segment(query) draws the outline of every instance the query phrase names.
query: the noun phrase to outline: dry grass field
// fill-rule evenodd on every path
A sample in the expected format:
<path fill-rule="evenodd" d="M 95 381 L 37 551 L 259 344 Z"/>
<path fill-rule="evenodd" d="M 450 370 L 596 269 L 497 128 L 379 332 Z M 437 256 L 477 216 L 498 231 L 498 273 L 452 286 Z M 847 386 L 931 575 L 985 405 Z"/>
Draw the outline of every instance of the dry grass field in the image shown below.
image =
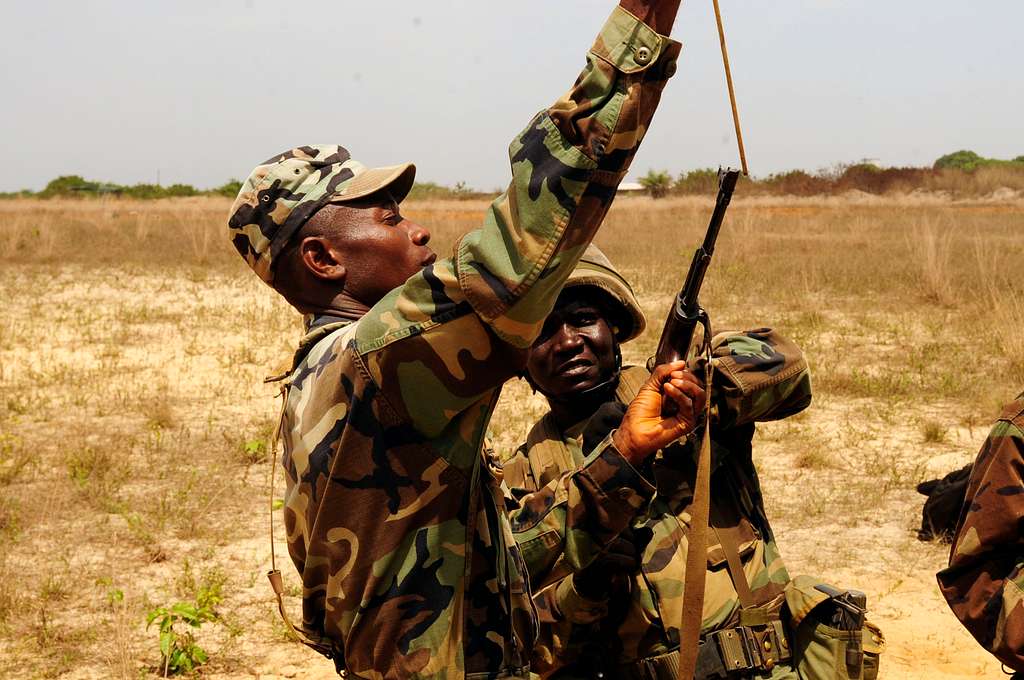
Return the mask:
<path fill-rule="evenodd" d="M 264 574 L 269 567 L 267 478 L 271 468 L 264 442 L 279 405 L 262 378 L 285 370 L 300 330 L 298 317 L 247 270 L 225 239 L 226 199 L 182 199 L 174 201 L 0 201 L 0 677 L 132 678 L 161 675 L 158 625 L 146 626 L 148 612 L 180 602 L 211 606 L 219 617 L 191 630 L 210 657 L 201 674 L 217 678 L 333 677 L 331 664 L 285 638 Z M 915 540 L 921 501 L 913 485 L 971 460 L 999 406 L 1024 387 L 1024 204 L 1014 193 L 959 203 L 939 196 L 737 199 L 732 206 L 703 298 L 718 328 L 774 325 L 801 343 L 812 365 L 815 390 L 813 406 L 795 419 L 760 426 L 754 448 L 780 547 L 792 574 L 811 573 L 868 592 L 871 615 L 888 636 L 884 678 L 974 677 L 999 670 L 949 615 L 936 590 L 933 574 L 945 562 L 947 547 Z M 628 199 L 617 202 L 597 241 L 632 280 L 653 321 L 647 334 L 624 349 L 627 361 L 638 362 L 654 349 L 658 327 L 711 212 L 708 199 Z M 486 205 L 477 201 L 408 204 L 406 214 L 431 228 L 439 252 L 447 252 L 456 235 L 476 225 Z M 521 383 L 509 385 L 492 425 L 498 443 L 507 449 L 517 443 L 543 404 Z M 297 613 L 296 578 L 285 563 L 290 608 Z"/>

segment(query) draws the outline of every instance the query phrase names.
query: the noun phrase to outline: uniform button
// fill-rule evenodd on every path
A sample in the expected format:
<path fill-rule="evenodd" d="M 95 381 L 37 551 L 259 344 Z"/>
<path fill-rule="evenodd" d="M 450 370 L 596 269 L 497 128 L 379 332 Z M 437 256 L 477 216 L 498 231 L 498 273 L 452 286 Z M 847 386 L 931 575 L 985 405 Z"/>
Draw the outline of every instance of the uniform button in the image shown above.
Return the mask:
<path fill-rule="evenodd" d="M 677 69 L 677 65 L 675 61 L 671 61 L 666 64 L 664 71 L 665 78 L 671 78 L 675 74 Z"/>
<path fill-rule="evenodd" d="M 770 640 L 766 639 L 763 644 L 764 648 L 766 651 L 770 651 L 772 647 L 772 644 Z"/>
<path fill-rule="evenodd" d="M 644 46 L 640 46 L 636 51 L 635 58 L 637 62 L 641 65 L 645 65 L 650 61 L 651 57 L 651 50 Z"/>

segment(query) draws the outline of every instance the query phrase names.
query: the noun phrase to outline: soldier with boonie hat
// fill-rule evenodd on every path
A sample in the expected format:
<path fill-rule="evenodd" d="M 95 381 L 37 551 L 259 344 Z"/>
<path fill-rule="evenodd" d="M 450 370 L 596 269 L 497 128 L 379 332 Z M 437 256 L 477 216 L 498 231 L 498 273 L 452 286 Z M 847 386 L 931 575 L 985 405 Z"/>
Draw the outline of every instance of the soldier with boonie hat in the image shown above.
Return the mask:
<path fill-rule="evenodd" d="M 650 122 L 668 78 L 674 73 L 680 45 L 668 37 L 680 0 L 621 0 L 587 54 L 587 66 L 565 96 L 537 115 L 511 143 L 512 182 L 487 210 L 482 227 L 462 236 L 450 257 L 439 259 L 429 247 L 430 231 L 403 216 L 399 205 L 413 184 L 413 165 L 367 168 L 338 145 L 300 146 L 258 165 L 244 183 L 228 218 L 228 238 L 250 267 L 306 317 L 306 329 L 286 380 L 279 428 L 286 482 L 283 513 L 290 556 L 301 578 L 302 614 L 296 633 L 355 678 L 527 678 L 536 617 L 527 581 L 546 567 L 532 560 L 538 546 L 564 542 L 567 561 L 580 569 L 601 552 L 646 504 L 655 490 L 634 468 L 669 437 L 681 437 L 694 426 L 689 413 L 661 420 L 661 397 L 700 399 L 701 389 L 679 378 L 672 365 L 657 368 L 650 387 L 658 396 L 656 410 L 608 438 L 581 471 L 530 497 L 513 514 L 507 514 L 498 470 L 489 463 L 482 443 L 502 383 L 522 372 L 527 352 L 562 287 L 597 230 Z M 271 576 L 282 612 L 283 577 L 275 569 Z"/>
<path fill-rule="evenodd" d="M 298 147 L 274 156 L 257 166 L 246 179 L 230 211 L 229 226 L 231 242 L 239 253 L 263 281 L 274 286 L 273 261 L 296 233 L 318 210 L 331 203 L 352 202 L 388 189 L 397 203 L 401 203 L 413 186 L 416 169 L 412 163 L 378 168 L 368 168 L 352 158 L 346 149 L 338 145 L 312 145 Z"/>

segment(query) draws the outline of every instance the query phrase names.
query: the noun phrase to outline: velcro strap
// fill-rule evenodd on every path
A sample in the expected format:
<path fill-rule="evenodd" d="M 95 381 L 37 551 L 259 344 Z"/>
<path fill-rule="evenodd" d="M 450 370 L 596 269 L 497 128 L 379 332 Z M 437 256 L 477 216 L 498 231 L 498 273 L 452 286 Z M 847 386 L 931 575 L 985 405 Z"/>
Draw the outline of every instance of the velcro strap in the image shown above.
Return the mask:
<path fill-rule="evenodd" d="M 755 664 L 748 654 L 748 649 L 750 645 L 747 640 L 746 630 L 743 626 L 735 628 L 712 632 L 708 637 L 714 641 L 720 653 L 724 668 L 729 672 L 746 671 L 752 669 Z"/>
<path fill-rule="evenodd" d="M 763 671 L 771 670 L 778 662 L 792 659 L 792 654 L 781 621 L 776 620 L 763 627 L 741 626 L 734 628 L 712 632 L 706 636 L 707 642 L 713 642 L 721 658 L 721 666 L 729 673 L 740 673 L 754 670 Z"/>

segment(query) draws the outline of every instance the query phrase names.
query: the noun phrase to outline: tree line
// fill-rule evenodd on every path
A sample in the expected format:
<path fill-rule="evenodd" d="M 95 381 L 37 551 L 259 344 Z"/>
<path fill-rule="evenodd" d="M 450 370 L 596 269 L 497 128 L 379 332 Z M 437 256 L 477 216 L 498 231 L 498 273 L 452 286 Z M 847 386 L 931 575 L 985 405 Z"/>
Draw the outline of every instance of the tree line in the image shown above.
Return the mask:
<path fill-rule="evenodd" d="M 881 167 L 868 161 L 840 165 L 810 173 L 803 170 L 792 170 L 758 178 L 741 177 L 736 192 L 745 194 L 806 195 L 836 194 L 852 191 L 880 194 L 912 191 L 918 189 L 929 191 L 946 191 L 954 194 L 975 193 L 1000 186 L 1024 191 L 1024 155 L 1008 160 L 985 158 L 972 151 L 960 150 L 940 157 L 929 167 Z M 673 175 L 666 170 L 650 170 L 638 182 L 655 198 L 671 195 L 714 194 L 717 190 L 717 169 L 705 168 Z"/>
<path fill-rule="evenodd" d="M 738 191 L 745 193 L 787 195 L 807 195 L 834 194 L 854 190 L 877 194 L 912 191 L 918 189 L 976 194 L 982 187 L 1003 186 L 1024 191 L 1024 155 L 1008 160 L 987 158 L 968 150 L 961 150 L 939 157 L 931 167 L 897 167 L 883 168 L 869 162 L 839 165 L 812 173 L 796 170 L 773 174 L 763 178 L 741 178 Z M 235 197 L 241 188 L 241 181 L 234 179 L 211 189 L 198 189 L 191 185 L 178 183 L 167 185 L 144 183 L 125 185 L 89 180 L 77 175 L 65 175 L 53 179 L 40 191 L 24 190 L 0 194 L 0 198 L 60 198 L 112 196 L 139 199 L 155 199 L 200 196 Z M 704 168 L 673 175 L 666 170 L 651 170 L 638 181 L 655 199 L 673 194 L 714 194 L 717 189 L 717 170 Z M 417 182 L 408 196 L 413 200 L 490 198 L 498 192 L 477 192 L 461 181 L 450 187 L 431 182 Z M 968 182 L 964 176 L 988 173 L 982 182 Z"/>

